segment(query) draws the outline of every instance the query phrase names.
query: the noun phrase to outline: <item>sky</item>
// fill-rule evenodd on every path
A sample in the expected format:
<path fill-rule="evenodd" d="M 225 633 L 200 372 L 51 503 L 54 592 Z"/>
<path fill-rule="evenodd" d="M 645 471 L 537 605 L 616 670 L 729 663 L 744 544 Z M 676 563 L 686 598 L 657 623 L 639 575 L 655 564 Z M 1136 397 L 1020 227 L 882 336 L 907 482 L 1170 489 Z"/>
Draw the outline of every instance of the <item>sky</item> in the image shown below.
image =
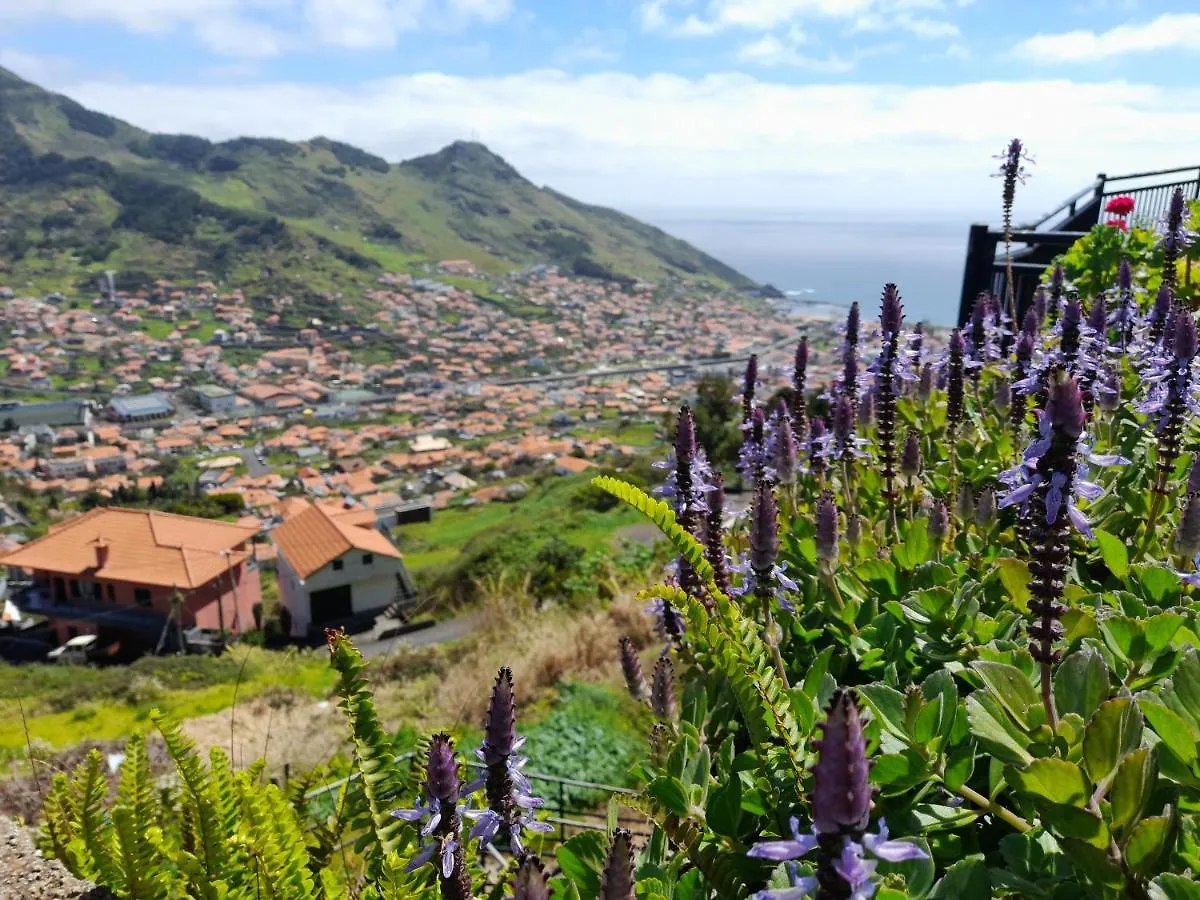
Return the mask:
<path fill-rule="evenodd" d="M 481 140 L 533 180 L 583 199 L 641 213 L 790 216 L 843 211 L 887 219 L 960 214 L 985 215 L 999 203 L 994 159 L 1011 137 L 1022 137 L 1034 161 L 1017 212 L 1040 213 L 1088 183 L 1094 176 L 1200 163 L 1200 8 L 1191 0 L 413 0 L 0 0 L 0 66 L 147 129 L 225 138 L 247 134 L 302 139 L 322 135 L 355 144 L 394 161 L 433 151 L 455 139 Z"/>

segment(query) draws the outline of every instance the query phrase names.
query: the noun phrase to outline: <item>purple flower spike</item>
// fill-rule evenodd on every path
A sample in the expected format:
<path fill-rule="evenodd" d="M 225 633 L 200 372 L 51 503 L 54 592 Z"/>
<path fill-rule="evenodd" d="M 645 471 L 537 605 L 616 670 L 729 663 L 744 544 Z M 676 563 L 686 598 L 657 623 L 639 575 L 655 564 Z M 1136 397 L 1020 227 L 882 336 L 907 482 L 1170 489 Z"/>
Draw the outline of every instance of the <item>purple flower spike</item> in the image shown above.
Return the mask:
<path fill-rule="evenodd" d="M 622 827 L 614 831 L 602 873 L 598 900 L 635 900 L 634 858 L 631 833 Z"/>
<path fill-rule="evenodd" d="M 826 442 L 827 426 L 824 418 L 819 416 L 810 423 L 809 446 L 809 462 L 810 468 L 814 474 L 820 476 L 825 472 L 825 462 L 823 450 Z"/>
<path fill-rule="evenodd" d="M 961 331 L 955 328 L 950 335 L 948 355 L 948 394 L 946 416 L 947 423 L 952 433 L 961 422 L 964 412 L 964 364 L 965 344 Z"/>
<path fill-rule="evenodd" d="M 1187 492 L 1189 496 L 1194 495 L 1200 495 L 1200 454 L 1196 454 L 1193 458 L 1189 471 L 1187 483 Z"/>
<path fill-rule="evenodd" d="M 1189 245 L 1193 235 L 1185 225 L 1189 212 L 1182 188 L 1176 188 L 1173 193 L 1167 211 L 1164 233 L 1159 245 L 1162 251 L 1162 283 L 1174 292 L 1177 282 L 1177 261 Z"/>
<path fill-rule="evenodd" d="M 815 540 L 818 558 L 824 566 L 829 567 L 836 565 L 838 557 L 838 509 L 833 493 L 829 490 L 824 490 L 818 501 L 815 513 Z"/>
<path fill-rule="evenodd" d="M 1033 314 L 1037 330 L 1039 330 L 1046 319 L 1048 312 L 1049 299 L 1045 287 L 1040 284 L 1035 291 L 1033 304 L 1029 312 Z M 1027 313 L 1026 322 L 1028 322 L 1029 317 Z"/>
<path fill-rule="evenodd" d="M 975 499 L 972 491 L 969 485 L 963 483 L 958 494 L 956 508 L 956 513 L 960 521 L 966 524 L 973 518 L 975 506 Z"/>
<path fill-rule="evenodd" d="M 1120 291 L 1124 292 L 1131 291 L 1133 287 L 1133 273 L 1130 261 L 1127 257 L 1123 257 L 1119 263 L 1117 284 Z"/>
<path fill-rule="evenodd" d="M 907 435 L 901 456 L 900 467 L 901 474 L 911 481 L 919 475 L 921 470 L 921 448 L 919 435 L 915 432 L 910 430 Z"/>
<path fill-rule="evenodd" d="M 1181 518 L 1176 532 L 1174 549 L 1177 554 L 1188 559 L 1195 557 L 1200 551 L 1200 495 L 1192 494 L 1186 500 Z"/>
<path fill-rule="evenodd" d="M 839 447 L 844 447 L 849 444 L 854 434 L 854 425 L 855 419 L 854 410 L 850 400 L 846 395 L 840 396 L 834 409 L 832 432 L 835 440 Z"/>
<path fill-rule="evenodd" d="M 780 409 L 772 435 L 774 448 L 772 460 L 776 477 L 780 484 L 789 485 L 794 484 L 799 466 L 799 449 L 793 429 L 791 417 L 785 408 Z"/>
<path fill-rule="evenodd" d="M 931 509 L 928 524 L 928 533 L 936 546 L 941 546 L 949 530 L 949 511 L 945 502 L 941 500 L 935 500 Z"/>
<path fill-rule="evenodd" d="M 489 765 L 504 761 L 513 752 L 515 739 L 515 699 L 511 669 L 506 666 L 499 669 L 493 688 L 485 728 L 485 737 L 483 747 L 483 761 Z"/>
<path fill-rule="evenodd" d="M 903 314 L 901 299 L 896 284 L 888 283 L 884 288 L 881 303 L 881 327 L 886 335 L 894 335 L 899 333 L 902 324 Z"/>
<path fill-rule="evenodd" d="M 846 333 L 845 337 L 847 345 L 857 349 L 860 333 L 860 310 L 858 302 L 856 300 L 852 304 L 847 316 L 846 325 Z"/>
<path fill-rule="evenodd" d="M 821 834 L 861 834 L 867 827 L 871 806 L 871 790 L 868 779 L 868 763 L 860 713 L 852 693 L 839 689 L 834 695 L 827 710 L 821 739 L 815 742 L 818 758 L 813 770 L 812 811 L 814 828 Z"/>
<path fill-rule="evenodd" d="M 743 420 L 748 422 L 752 412 L 758 375 L 758 359 L 757 354 L 751 354 L 748 360 L 744 375 L 742 396 Z"/>
<path fill-rule="evenodd" d="M 637 649 L 632 640 L 629 636 L 622 636 L 619 640 L 619 654 L 622 671 L 630 694 L 633 699 L 640 702 L 645 702 L 648 698 L 649 694 Z"/>
<path fill-rule="evenodd" d="M 1186 312 L 1176 314 L 1175 321 L 1174 338 L 1172 346 L 1175 358 L 1180 361 L 1190 361 L 1197 355 L 1197 329 L 1195 321 L 1192 315 Z"/>
<path fill-rule="evenodd" d="M 926 402 L 931 398 L 934 384 L 934 375 L 932 363 L 925 363 L 921 370 L 917 391 L 918 397 L 922 402 Z"/>
<path fill-rule="evenodd" d="M 719 471 L 713 471 L 712 488 L 708 498 L 708 512 L 705 531 L 705 555 L 713 570 L 713 581 L 720 592 L 727 595 L 730 593 L 729 564 L 724 542 L 724 511 L 725 497 L 723 477 Z"/>
<path fill-rule="evenodd" d="M 437 733 L 433 738 L 430 745 L 426 775 L 426 796 L 431 800 L 435 800 L 444 805 L 454 805 L 460 797 L 461 783 L 458 772 L 458 764 L 451 737 L 445 733 Z"/>
<path fill-rule="evenodd" d="M 535 854 L 526 854 L 521 859 L 513 884 L 513 900 L 550 900 L 551 895 L 549 885 L 543 865 Z"/>
<path fill-rule="evenodd" d="M 1108 315 L 1107 305 L 1103 296 L 1097 296 L 1094 301 L 1089 311 L 1087 322 L 1090 328 L 1101 334 L 1105 333 L 1107 329 Z"/>
<path fill-rule="evenodd" d="M 675 721 L 676 715 L 676 697 L 673 665 L 668 655 L 669 651 L 664 651 L 659 657 L 654 668 L 651 698 L 651 707 L 655 714 L 662 722 L 671 723 Z"/>
<path fill-rule="evenodd" d="M 809 354 L 808 339 L 806 335 L 801 337 L 797 345 L 794 358 L 793 387 L 794 391 L 799 394 L 804 394 L 807 388 L 807 368 L 809 360 Z"/>
<path fill-rule="evenodd" d="M 1067 377 L 1058 377 L 1050 385 L 1046 410 L 1046 414 L 1052 428 L 1075 443 L 1083 432 L 1086 422 L 1086 415 L 1083 404 L 1082 393 L 1074 379 Z"/>
<path fill-rule="evenodd" d="M 1162 284 L 1156 294 L 1154 304 L 1148 318 L 1152 340 L 1157 341 L 1162 337 L 1165 331 L 1165 327 L 1174 303 L 1174 296 L 1172 288 L 1166 284 Z"/>
<path fill-rule="evenodd" d="M 760 582 L 765 581 L 776 562 L 779 549 L 779 536 L 778 509 L 771 485 L 766 481 L 761 481 L 757 487 L 754 498 L 750 527 L 750 565 Z"/>

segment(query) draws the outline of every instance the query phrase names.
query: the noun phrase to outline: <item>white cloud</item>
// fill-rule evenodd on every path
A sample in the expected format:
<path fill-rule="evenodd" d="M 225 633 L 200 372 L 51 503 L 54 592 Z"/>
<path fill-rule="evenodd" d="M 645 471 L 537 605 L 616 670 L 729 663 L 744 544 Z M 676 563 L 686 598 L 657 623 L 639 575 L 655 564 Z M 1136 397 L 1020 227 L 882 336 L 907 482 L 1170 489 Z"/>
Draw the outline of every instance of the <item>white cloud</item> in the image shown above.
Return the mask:
<path fill-rule="evenodd" d="M 1084 84 L 1063 80 L 976 83 L 938 87 L 874 84 L 779 84 L 739 74 L 716 74 L 694 80 L 664 73 L 641 77 L 610 72 L 577 77 L 545 69 L 506 76 L 468 78 L 426 72 L 337 87 L 289 83 L 183 85 L 143 84 L 82 78 L 58 87 L 87 105 L 160 131 L 196 133 L 219 139 L 248 133 L 302 139 L 323 133 L 395 160 L 433 151 L 449 141 L 476 135 L 532 179 L 594 202 L 627 207 L 719 207 L 803 209 L 841 207 L 991 209 L 996 192 L 992 158 L 1014 134 L 1023 137 L 1037 159 L 1030 184 L 1020 194 L 1018 216 L 1039 213 L 1083 185 L 1095 171 L 1136 171 L 1181 164 L 1180 149 L 1200 144 L 1200 91 L 1112 81 Z M 1078 127 L 1064 131 L 1053 111 L 1070 108 Z"/>
<path fill-rule="evenodd" d="M 0 22 L 51 20 L 115 24 L 137 33 L 152 34 L 187 33 L 216 54 L 251 58 L 272 56 L 302 46 L 329 45 L 353 49 L 380 49 L 393 47 L 401 34 L 418 30 L 455 30 L 474 23 L 490 23 L 504 19 L 512 12 L 513 0 L 17 0 L 0 0 Z"/>
<path fill-rule="evenodd" d="M 564 66 L 581 63 L 610 63 L 616 61 L 620 55 L 614 47 L 622 42 L 622 36 L 618 33 L 607 33 L 595 28 L 586 28 L 572 41 L 561 47 L 554 55 L 555 65 Z"/>
<path fill-rule="evenodd" d="M 1041 63 L 1070 63 L 1106 60 L 1130 54 L 1176 49 L 1194 51 L 1200 44 L 1200 13 L 1167 13 L 1147 22 L 1125 24 L 1103 32 L 1080 30 L 1056 34 L 1037 34 L 1022 41 L 1014 47 L 1014 53 L 1024 58 Z"/>
<path fill-rule="evenodd" d="M 912 16 L 911 11 L 918 9 L 942 9 L 943 0 L 707 0 L 703 14 L 691 12 L 681 19 L 672 16 L 674 11 L 693 4 L 693 0 L 646 0 L 639 9 L 643 30 L 685 37 L 707 36 L 729 29 L 768 31 L 782 25 L 813 18 L 848 19 L 860 22 L 879 23 L 879 27 L 898 28 L 926 37 L 931 30 L 941 30 L 943 37 L 948 34 L 947 28 L 954 28 L 953 34 L 957 34 L 957 28 L 950 23 Z"/>
<path fill-rule="evenodd" d="M 867 55 L 874 55 L 868 52 L 860 52 L 847 57 L 836 54 L 816 56 L 803 52 L 799 46 L 805 43 L 803 35 L 783 39 L 771 33 L 740 47 L 737 53 L 738 61 L 766 67 L 789 67 L 832 74 L 845 73 L 853 70 L 860 59 Z"/>
<path fill-rule="evenodd" d="M 905 32 L 923 40 L 934 40 L 959 37 L 962 33 L 954 23 L 943 20 L 916 16 L 904 10 L 891 15 L 872 13 L 861 16 L 855 20 L 852 30 L 863 32 L 885 31 L 892 32 Z"/>

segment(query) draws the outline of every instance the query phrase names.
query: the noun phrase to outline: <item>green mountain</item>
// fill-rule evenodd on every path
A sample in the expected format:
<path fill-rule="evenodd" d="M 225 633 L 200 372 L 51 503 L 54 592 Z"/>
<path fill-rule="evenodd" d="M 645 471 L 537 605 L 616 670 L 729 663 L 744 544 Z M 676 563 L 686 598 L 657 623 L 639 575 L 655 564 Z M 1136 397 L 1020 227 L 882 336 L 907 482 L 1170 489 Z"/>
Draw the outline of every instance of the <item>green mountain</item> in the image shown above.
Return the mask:
<path fill-rule="evenodd" d="M 302 143 L 254 137 L 215 142 L 193 136 L 150 133 L 39 88 L 0 68 L 0 283 L 66 288 L 94 282 L 98 271 L 114 270 L 122 287 L 164 277 L 184 283 L 210 277 L 226 285 L 276 294 L 320 295 L 371 285 L 381 271 L 414 271 L 429 260 L 466 259 L 495 274 L 538 262 L 555 263 L 575 273 L 602 277 L 687 278 L 738 287 L 754 286 L 745 276 L 665 232 L 609 209 L 587 205 L 532 183 L 480 143 L 457 142 L 437 152 L 395 165 L 355 147 L 321 137 Z"/>

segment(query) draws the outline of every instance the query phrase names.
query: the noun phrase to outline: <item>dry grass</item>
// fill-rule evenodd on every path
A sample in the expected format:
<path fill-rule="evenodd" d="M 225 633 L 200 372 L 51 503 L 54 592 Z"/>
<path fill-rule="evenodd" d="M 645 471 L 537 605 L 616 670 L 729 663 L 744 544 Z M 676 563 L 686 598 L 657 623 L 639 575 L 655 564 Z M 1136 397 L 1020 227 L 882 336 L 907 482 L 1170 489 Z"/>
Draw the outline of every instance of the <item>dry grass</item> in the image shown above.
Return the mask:
<path fill-rule="evenodd" d="M 525 710 L 554 699 L 557 686 L 565 681 L 598 682 L 620 680 L 616 641 L 626 633 L 641 647 L 653 642 L 652 622 L 631 598 L 620 598 L 603 610 L 587 613 L 564 610 L 545 610 L 535 613 L 523 604 L 519 592 L 510 592 L 507 602 L 493 594 L 483 606 L 488 618 L 477 633 L 451 647 L 409 651 L 402 650 L 381 662 L 372 675 L 377 684 L 377 703 L 388 725 L 410 724 L 425 732 L 431 728 L 477 728 L 483 720 L 495 671 L 504 664 L 512 668 L 521 705 Z"/>

